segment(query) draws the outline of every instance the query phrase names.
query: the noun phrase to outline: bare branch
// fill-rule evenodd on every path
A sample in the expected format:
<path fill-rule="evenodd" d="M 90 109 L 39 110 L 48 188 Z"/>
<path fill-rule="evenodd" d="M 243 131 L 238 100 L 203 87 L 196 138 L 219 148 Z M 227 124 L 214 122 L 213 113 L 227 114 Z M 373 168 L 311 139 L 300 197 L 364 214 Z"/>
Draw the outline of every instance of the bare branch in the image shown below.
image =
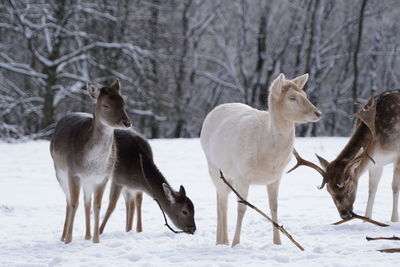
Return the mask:
<path fill-rule="evenodd" d="M 351 217 L 347 219 L 342 220 L 332 224 L 335 225 L 339 225 L 346 222 L 350 221 L 354 219 L 359 219 L 366 222 L 377 225 L 381 227 L 386 227 L 390 225 L 386 224 L 385 224 L 374 220 L 367 217 L 356 214 L 353 212 Z"/>
<path fill-rule="evenodd" d="M 223 181 L 236 195 L 239 199 L 239 203 L 243 204 L 248 206 L 256 211 L 273 224 L 273 226 L 283 233 L 283 234 L 287 236 L 290 241 L 295 245 L 302 251 L 304 251 L 304 248 L 286 231 L 282 225 L 280 225 L 272 219 L 266 214 L 256 207 L 243 198 L 233 187 L 225 178 L 221 170 L 220 171 L 220 177 Z"/>

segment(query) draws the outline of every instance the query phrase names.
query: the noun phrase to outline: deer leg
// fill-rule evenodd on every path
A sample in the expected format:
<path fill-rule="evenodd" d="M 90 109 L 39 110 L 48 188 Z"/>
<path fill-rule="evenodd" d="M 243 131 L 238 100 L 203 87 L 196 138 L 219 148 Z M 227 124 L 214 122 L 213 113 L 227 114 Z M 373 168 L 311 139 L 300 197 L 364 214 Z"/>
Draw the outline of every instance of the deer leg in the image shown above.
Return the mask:
<path fill-rule="evenodd" d="M 227 218 L 228 202 L 228 198 L 230 191 L 229 187 L 219 178 L 219 169 L 209 161 L 207 159 L 209 174 L 216 188 L 217 202 L 217 222 L 216 241 L 216 245 L 222 244 L 229 245 L 228 231 Z"/>
<path fill-rule="evenodd" d="M 128 222 L 126 227 L 126 231 L 128 232 L 132 230 L 133 226 L 133 220 L 135 209 L 135 198 L 131 196 L 129 206 L 128 218 Z"/>
<path fill-rule="evenodd" d="M 94 222 L 93 239 L 93 243 L 99 243 L 99 218 L 102 200 L 103 195 L 105 187 L 107 183 L 107 178 L 104 183 L 97 186 L 97 187 L 94 192 L 93 210 L 94 212 Z"/>
<path fill-rule="evenodd" d="M 136 201 L 137 215 L 137 219 L 136 232 L 141 232 L 143 231 L 142 226 L 142 215 L 141 210 L 142 204 L 143 194 L 144 193 L 140 192 L 136 194 Z"/>
<path fill-rule="evenodd" d="M 267 186 L 267 187 L 269 203 L 270 210 L 272 219 L 276 222 L 278 223 L 278 218 L 277 214 L 278 206 L 278 195 L 280 180 L 279 180 Z M 281 245 L 281 241 L 279 231 L 276 227 L 273 227 L 273 243 L 277 245 Z"/>
<path fill-rule="evenodd" d="M 393 203 L 391 221 L 393 222 L 397 222 L 399 221 L 398 210 L 399 193 L 400 185 L 400 161 L 397 161 L 394 172 L 392 184 L 393 196 Z"/>
<path fill-rule="evenodd" d="M 90 240 L 91 238 L 90 225 L 90 221 L 91 203 L 91 197 L 92 193 L 84 190 L 84 203 L 85 213 L 86 229 L 85 240 Z"/>
<path fill-rule="evenodd" d="M 236 228 L 234 238 L 232 243 L 232 247 L 240 243 L 240 238 L 242 223 L 247 207 L 246 205 L 238 202 L 237 211 L 237 217 Z M 249 187 L 249 184 L 245 185 L 240 186 L 242 187 L 236 188 L 236 189 L 241 196 L 246 200 L 247 200 Z"/>
<path fill-rule="evenodd" d="M 134 197 L 132 195 L 130 191 L 124 190 L 123 194 L 124 196 L 126 208 L 126 232 L 128 232 L 132 230 L 133 219 L 133 215 L 135 207 Z M 133 208 L 132 206 L 133 204 Z"/>
<path fill-rule="evenodd" d="M 68 218 L 66 230 L 66 235 L 64 241 L 66 245 L 72 241 L 72 236 L 74 220 L 77 208 L 78 208 L 79 202 L 80 186 L 79 181 L 77 178 L 70 175 L 68 178 L 69 187 L 70 201 L 70 209 L 68 213 Z"/>
<path fill-rule="evenodd" d="M 67 199 L 66 211 L 64 224 L 63 231 L 61 239 L 64 243 L 65 239 L 67 232 L 67 226 L 70 210 L 70 203 L 68 202 L 71 202 Z"/>
<path fill-rule="evenodd" d="M 369 169 L 369 190 L 368 201 L 366 210 L 365 215 L 366 217 L 371 218 L 372 216 L 373 205 L 374 203 L 375 197 L 380 179 L 381 179 L 383 167 L 373 167 Z"/>
<path fill-rule="evenodd" d="M 121 193 L 122 187 L 113 182 L 111 185 L 109 199 L 109 204 L 106 213 L 104 217 L 101 225 L 99 230 L 100 234 L 102 234 L 107 223 L 111 215 L 115 209 L 117 202 Z"/>
<path fill-rule="evenodd" d="M 220 191 L 217 190 L 217 230 L 216 245 L 220 244 L 229 245 L 228 231 L 227 227 L 227 217 L 228 201 L 229 191 L 226 190 Z"/>

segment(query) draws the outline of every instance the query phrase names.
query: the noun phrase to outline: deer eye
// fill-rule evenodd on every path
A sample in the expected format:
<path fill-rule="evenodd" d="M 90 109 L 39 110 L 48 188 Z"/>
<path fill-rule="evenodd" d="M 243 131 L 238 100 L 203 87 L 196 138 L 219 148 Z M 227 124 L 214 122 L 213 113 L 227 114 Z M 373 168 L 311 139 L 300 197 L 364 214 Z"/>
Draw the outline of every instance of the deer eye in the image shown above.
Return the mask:
<path fill-rule="evenodd" d="M 296 97 L 294 96 L 290 96 L 288 97 L 290 101 L 296 101 Z"/>
<path fill-rule="evenodd" d="M 106 104 L 103 104 L 102 107 L 106 110 L 111 110 L 111 109 L 110 105 Z"/>
<path fill-rule="evenodd" d="M 186 216 L 188 215 L 188 212 L 185 210 L 184 211 L 183 209 L 182 214 Z"/>

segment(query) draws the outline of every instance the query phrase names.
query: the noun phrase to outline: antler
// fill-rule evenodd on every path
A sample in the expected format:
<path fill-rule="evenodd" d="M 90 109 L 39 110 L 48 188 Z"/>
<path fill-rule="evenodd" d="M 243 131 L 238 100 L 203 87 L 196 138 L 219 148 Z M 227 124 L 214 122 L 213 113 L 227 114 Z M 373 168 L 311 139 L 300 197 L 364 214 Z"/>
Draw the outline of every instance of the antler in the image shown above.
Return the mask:
<path fill-rule="evenodd" d="M 370 160 L 375 164 L 375 161 L 368 153 L 366 148 L 361 154 L 357 156 L 348 163 L 344 171 L 346 172 L 348 168 L 358 161 L 363 159 L 366 158 Z"/>
<path fill-rule="evenodd" d="M 286 172 L 289 173 L 291 172 L 302 165 L 310 167 L 314 169 L 320 173 L 323 177 L 323 180 L 321 185 L 318 189 L 322 189 L 328 181 L 328 177 L 326 172 L 322 168 L 315 164 L 309 161 L 302 159 L 296 150 L 297 149 L 293 149 L 293 153 L 296 158 L 297 162 L 295 166 L 290 169 L 290 170 Z"/>
<path fill-rule="evenodd" d="M 366 105 L 358 112 L 352 115 L 355 117 L 361 120 L 371 131 L 373 139 L 374 139 L 376 135 L 375 126 L 376 110 L 376 106 L 377 102 L 375 97 L 371 99 L 371 103 Z"/>
<path fill-rule="evenodd" d="M 376 109 L 377 101 L 375 97 L 371 98 L 371 103 L 367 104 L 358 112 L 352 115 L 355 117 L 361 120 L 369 129 L 371 131 L 372 137 L 368 144 L 364 147 L 362 153 L 359 153 L 361 154 L 355 156 L 346 166 L 344 170 L 345 172 L 358 161 L 366 158 L 370 160 L 375 164 L 375 162 L 373 158 L 369 155 L 367 151 L 370 144 L 372 143 L 376 136 L 375 124 L 376 114 Z"/>
<path fill-rule="evenodd" d="M 349 161 L 344 169 L 344 173 L 346 173 L 350 167 L 351 167 L 357 162 L 360 160 L 364 159 L 368 159 L 371 160 L 374 164 L 376 163 L 374 159 L 368 154 L 367 149 L 368 147 L 371 142 L 366 146 L 365 150 L 364 148 L 360 148 L 362 149 L 362 152 L 357 155 L 351 160 Z"/>

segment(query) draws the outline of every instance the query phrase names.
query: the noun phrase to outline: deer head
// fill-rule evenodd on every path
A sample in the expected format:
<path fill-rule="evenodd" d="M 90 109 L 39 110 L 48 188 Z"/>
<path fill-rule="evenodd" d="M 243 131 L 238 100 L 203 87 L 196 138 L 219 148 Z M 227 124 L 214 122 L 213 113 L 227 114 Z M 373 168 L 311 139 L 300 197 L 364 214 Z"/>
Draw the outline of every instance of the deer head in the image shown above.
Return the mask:
<path fill-rule="evenodd" d="M 363 160 L 370 160 L 375 163 L 373 159 L 368 155 L 367 151 L 375 136 L 375 127 L 376 101 L 374 98 L 359 112 L 354 115 L 364 123 L 372 133 L 372 138 L 365 138 L 364 144 L 356 152 L 356 148 L 352 147 L 347 147 L 353 156 L 350 159 L 338 157 L 336 160 L 330 163 L 321 157 L 316 155 L 322 167 L 322 168 L 312 162 L 302 159 L 295 149 L 293 152 L 297 160 L 297 164 L 287 172 L 290 172 L 302 165 L 310 167 L 318 171 L 323 178 L 322 185 L 318 188 L 321 189 L 327 184 L 327 190 L 330 194 L 342 219 L 349 219 L 353 214 L 353 206 L 356 196 L 356 192 L 358 184 L 357 169 Z"/>
<path fill-rule="evenodd" d="M 108 87 L 99 88 L 93 84 L 89 83 L 87 85 L 87 90 L 95 105 L 94 110 L 94 117 L 102 123 L 114 128 L 128 128 L 132 125 L 125 110 L 125 103 L 123 99 L 120 94 L 120 84 L 118 80 L 117 80 Z"/>
<path fill-rule="evenodd" d="M 285 120 L 299 123 L 314 122 L 319 120 L 321 116 L 321 112 L 307 99 L 307 95 L 302 89 L 309 78 L 307 73 L 291 80 L 286 80 L 284 74 L 280 74 L 273 82 L 270 89 L 269 103 L 270 107 L 274 105 Z"/>
<path fill-rule="evenodd" d="M 196 229 L 194 218 L 194 206 L 192 202 L 186 195 L 185 189 L 181 184 L 180 189 L 177 193 L 167 184 L 163 182 L 163 190 L 166 198 L 168 202 L 163 208 L 166 213 L 167 213 L 169 218 L 171 219 L 175 226 L 187 233 L 193 234 Z"/>

